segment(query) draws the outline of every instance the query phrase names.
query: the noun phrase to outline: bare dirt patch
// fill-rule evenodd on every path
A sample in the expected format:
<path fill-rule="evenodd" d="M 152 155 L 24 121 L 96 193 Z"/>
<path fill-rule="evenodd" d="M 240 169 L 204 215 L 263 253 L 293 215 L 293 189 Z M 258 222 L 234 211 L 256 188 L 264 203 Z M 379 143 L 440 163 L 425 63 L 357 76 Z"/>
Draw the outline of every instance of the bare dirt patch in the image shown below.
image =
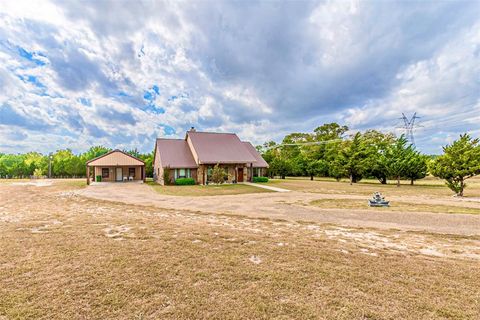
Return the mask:
<path fill-rule="evenodd" d="M 0 223 L 0 316 L 8 318 L 71 318 L 252 319 L 262 318 L 401 319 L 440 318 L 479 319 L 480 238 L 394 230 L 346 227 L 310 222 L 260 219 L 239 215 L 211 214 L 180 209 L 163 209 L 150 205 L 138 205 L 92 199 L 77 195 L 78 187 L 55 182 L 50 187 L 0 185 L 1 206 L 0 215 L 12 218 Z M 32 228 L 40 228 L 48 232 L 32 233 Z"/>

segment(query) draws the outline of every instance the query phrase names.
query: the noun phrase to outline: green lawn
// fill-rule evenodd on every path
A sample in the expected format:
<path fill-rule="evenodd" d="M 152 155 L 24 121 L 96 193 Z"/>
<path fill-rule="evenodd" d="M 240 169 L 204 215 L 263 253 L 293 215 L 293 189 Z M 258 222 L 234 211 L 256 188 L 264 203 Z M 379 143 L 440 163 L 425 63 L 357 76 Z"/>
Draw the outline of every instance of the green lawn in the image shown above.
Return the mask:
<path fill-rule="evenodd" d="M 239 184 L 207 185 L 209 186 L 198 185 L 182 186 L 172 185 L 166 186 L 162 186 L 151 181 L 147 181 L 146 184 L 150 185 L 154 190 L 161 194 L 167 195 L 182 196 L 204 196 L 227 195 L 258 193 L 272 192 L 272 191 L 247 185 Z"/>

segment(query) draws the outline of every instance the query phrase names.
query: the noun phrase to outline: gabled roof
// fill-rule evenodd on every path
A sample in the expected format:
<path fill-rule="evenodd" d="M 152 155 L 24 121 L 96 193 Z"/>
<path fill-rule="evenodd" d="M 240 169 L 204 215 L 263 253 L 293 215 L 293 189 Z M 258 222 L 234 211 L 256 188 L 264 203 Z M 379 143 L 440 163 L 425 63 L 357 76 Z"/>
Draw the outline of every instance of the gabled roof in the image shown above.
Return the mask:
<path fill-rule="evenodd" d="M 139 165 L 145 165 L 144 161 L 125 152 L 118 149 L 116 149 L 109 152 L 86 162 L 86 165 L 91 166 L 118 166 Z"/>
<path fill-rule="evenodd" d="M 236 134 L 230 133 L 216 133 L 204 132 L 188 131 L 186 136 L 190 138 L 193 147 L 198 157 L 199 164 L 235 163 L 256 163 L 256 159 L 238 137 Z"/>
<path fill-rule="evenodd" d="M 198 167 L 194 159 L 191 151 L 186 140 L 182 139 L 162 139 L 160 138 L 156 140 L 156 155 L 160 157 L 162 167 L 179 168 L 196 168 Z"/>
<path fill-rule="evenodd" d="M 268 164 L 263 158 L 253 145 L 249 142 L 242 142 L 247 148 L 251 154 L 255 157 L 256 161 L 257 162 L 254 162 L 252 166 L 254 167 L 261 168 L 268 168 L 269 166 Z"/>

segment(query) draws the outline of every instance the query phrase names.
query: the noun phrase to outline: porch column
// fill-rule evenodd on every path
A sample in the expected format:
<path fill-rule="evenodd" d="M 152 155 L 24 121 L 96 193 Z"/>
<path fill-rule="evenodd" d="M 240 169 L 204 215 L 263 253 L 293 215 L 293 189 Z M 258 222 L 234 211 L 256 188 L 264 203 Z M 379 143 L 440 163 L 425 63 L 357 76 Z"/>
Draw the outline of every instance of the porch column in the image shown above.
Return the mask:
<path fill-rule="evenodd" d="M 145 168 L 144 166 L 141 166 L 141 169 L 142 179 L 144 183 L 146 181 L 146 177 Z"/>
<path fill-rule="evenodd" d="M 90 184 L 90 168 L 87 164 L 86 169 L 87 186 L 88 185 Z"/>
<path fill-rule="evenodd" d="M 250 174 L 249 181 L 252 182 L 253 182 L 253 163 L 250 163 Z"/>

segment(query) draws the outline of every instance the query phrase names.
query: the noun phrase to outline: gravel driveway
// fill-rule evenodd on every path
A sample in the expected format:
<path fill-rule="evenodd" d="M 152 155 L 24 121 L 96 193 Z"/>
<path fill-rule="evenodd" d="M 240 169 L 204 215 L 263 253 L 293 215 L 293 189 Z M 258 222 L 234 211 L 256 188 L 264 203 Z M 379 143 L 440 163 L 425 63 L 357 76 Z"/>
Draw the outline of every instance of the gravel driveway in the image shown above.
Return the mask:
<path fill-rule="evenodd" d="M 258 218 L 281 219 L 285 220 L 336 224 L 355 227 L 370 227 L 386 229 L 398 229 L 404 231 L 421 231 L 465 235 L 480 235 L 480 215 L 468 214 L 451 214 L 420 212 L 382 212 L 377 210 L 361 209 L 325 209 L 307 205 L 312 201 L 320 199 L 365 199 L 365 196 L 324 194 L 300 192 L 247 194 L 197 197 L 175 196 L 162 195 L 153 190 L 150 186 L 142 184 L 105 184 L 101 185 L 90 186 L 76 192 L 80 195 L 103 200 L 151 206 L 169 209 L 179 209 L 205 213 L 228 214 L 235 214 Z M 459 199 L 444 198 L 430 199 L 419 197 L 391 197 L 390 200 L 413 201 L 420 203 L 436 205 L 452 205 L 463 206 L 467 203 Z M 478 208 L 480 213 L 480 202 L 469 202 L 469 207 Z"/>

